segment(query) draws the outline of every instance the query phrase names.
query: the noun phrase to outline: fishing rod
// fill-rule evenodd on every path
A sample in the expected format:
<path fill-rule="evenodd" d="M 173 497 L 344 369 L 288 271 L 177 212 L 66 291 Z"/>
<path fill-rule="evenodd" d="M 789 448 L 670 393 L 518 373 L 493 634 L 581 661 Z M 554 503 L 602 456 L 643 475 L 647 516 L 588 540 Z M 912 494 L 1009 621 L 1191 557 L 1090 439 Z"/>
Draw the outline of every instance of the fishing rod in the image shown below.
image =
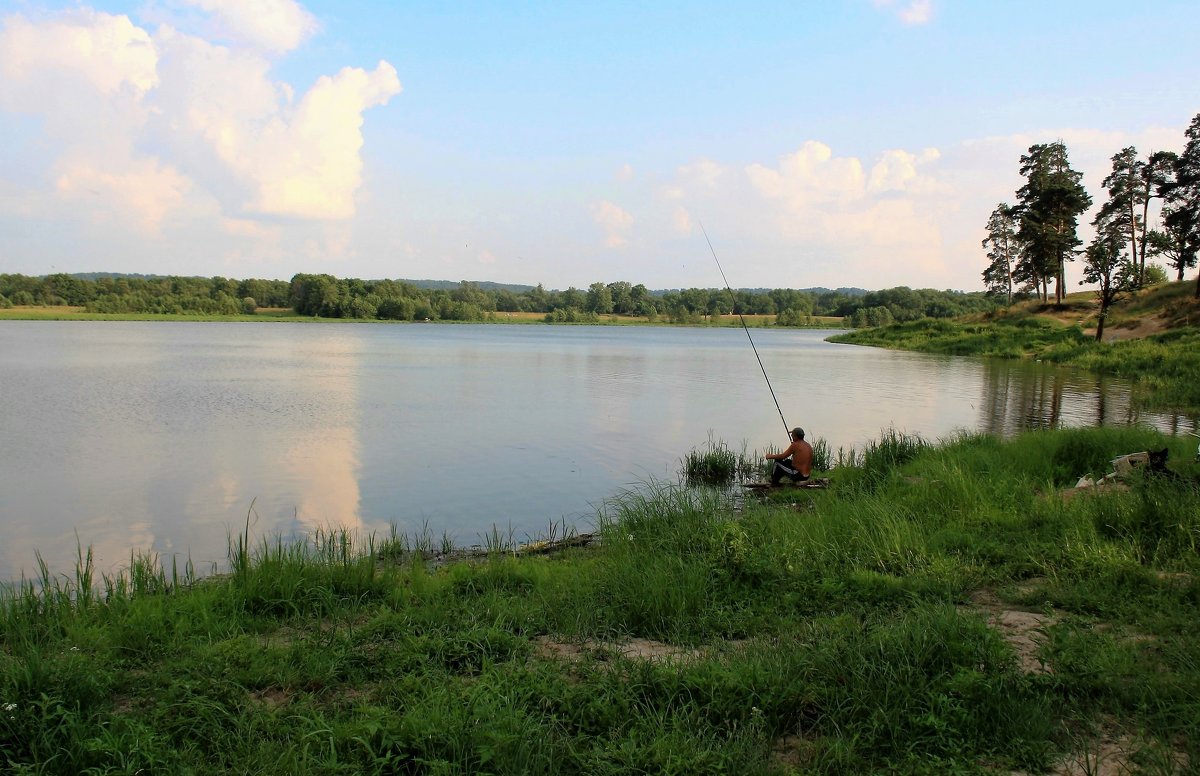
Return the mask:
<path fill-rule="evenodd" d="M 697 217 L 697 222 L 700 227 L 725 284 L 730 294 L 733 306 L 733 311 L 737 314 L 753 350 L 778 412 L 785 429 L 785 434 L 791 439 L 791 432 L 785 419 L 779 403 L 760 356 L 754 343 L 745 320 L 738 307 L 737 299 L 729 283 L 702 222 Z"/>

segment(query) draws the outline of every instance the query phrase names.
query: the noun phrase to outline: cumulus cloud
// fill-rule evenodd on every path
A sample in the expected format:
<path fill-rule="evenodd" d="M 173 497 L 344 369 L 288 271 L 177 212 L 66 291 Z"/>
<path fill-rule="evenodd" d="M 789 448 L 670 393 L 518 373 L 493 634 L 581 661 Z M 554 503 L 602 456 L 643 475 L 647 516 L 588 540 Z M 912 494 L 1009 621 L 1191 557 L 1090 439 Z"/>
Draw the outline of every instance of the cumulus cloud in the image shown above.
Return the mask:
<path fill-rule="evenodd" d="M 269 52 L 285 52 L 296 48 L 311 36 L 318 28 L 317 20 L 299 4 L 290 0 L 180 0 L 186 5 L 211 13 L 218 35 L 241 41 Z"/>
<path fill-rule="evenodd" d="M 184 0 L 209 15 L 230 42 L 227 46 L 164 24 L 151 32 L 125 17 L 83 8 L 37 19 L 14 14 L 0 22 L 0 110 L 32 115 L 40 122 L 51 156 L 45 174 L 57 198 L 92 213 L 109 207 L 128 210 L 128 224 L 154 232 L 175 209 L 205 201 L 216 231 L 271 247 L 280 240 L 276 228 L 251 229 L 246 225 L 262 217 L 310 220 L 348 219 L 355 214 L 355 197 L 363 182 L 362 124 L 366 110 L 385 104 L 402 89 L 396 70 L 384 60 L 370 70 L 351 66 L 320 78 L 299 93 L 290 84 L 273 79 L 271 55 L 296 47 L 317 29 L 313 16 L 291 0 Z M 325 238 L 313 250 L 328 254 L 344 253 L 344 240 Z"/>
<path fill-rule="evenodd" d="M 634 221 L 634 217 L 628 212 L 619 206 L 607 200 L 604 200 L 592 206 L 593 220 L 605 230 L 605 246 L 612 248 L 621 248 L 627 246 Z"/>
<path fill-rule="evenodd" d="M 145 232 L 156 232 L 166 214 L 180 205 L 191 186 L 191 181 L 172 168 L 151 159 L 129 160 L 115 169 L 99 167 L 90 159 L 63 161 L 55 181 L 55 191 L 66 199 L 87 204 L 83 211 L 89 213 L 93 219 L 112 218 L 129 221 L 131 226 Z"/>
<path fill-rule="evenodd" d="M 859 277 L 862 285 L 877 286 L 889 274 L 912 279 L 925 271 L 932 275 L 943 269 L 946 261 L 944 225 L 956 210 L 955 189 L 937 170 L 942 155 L 938 149 L 929 148 L 914 152 L 901 149 L 886 150 L 872 159 L 837 155 L 828 144 L 810 139 L 772 164 L 752 163 L 739 170 L 728 168 L 721 175 L 729 180 L 719 200 L 703 204 L 710 211 L 736 214 L 728 217 L 756 232 L 756 238 L 776 243 L 789 255 L 800 252 L 837 265 L 836 275 Z M 811 261 L 804 265 L 811 271 L 816 265 Z"/>
<path fill-rule="evenodd" d="M 116 16 L 83 9 L 67 13 L 63 17 L 35 23 L 19 15 L 7 17 L 0 32 L 0 70 L 6 83 L 0 97 L 9 109 L 34 109 L 54 97 L 38 87 L 47 81 L 62 82 L 82 81 L 100 94 L 111 95 L 127 90 L 135 95 L 143 94 L 157 85 L 156 63 L 157 57 L 149 33 L 134 25 L 127 16 Z"/>
<path fill-rule="evenodd" d="M 873 0 L 875 7 L 889 10 L 895 13 L 902 23 L 911 26 L 923 25 L 931 20 L 934 12 L 932 0 L 908 0 L 904 2 L 898 2 L 894 0 Z"/>
<path fill-rule="evenodd" d="M 829 146 L 817 141 L 806 141 L 799 150 L 780 159 L 778 168 L 772 168 L 756 163 L 746 167 L 746 173 L 757 190 L 766 198 L 787 201 L 801 207 L 817 202 L 828 203 L 860 198 L 865 189 L 865 176 L 862 164 L 857 158 L 835 158 Z"/>
<path fill-rule="evenodd" d="M 401 89 L 396 72 L 390 64 L 382 60 L 373 71 L 347 67 L 333 77 L 323 76 L 304 96 L 294 110 L 282 111 L 264 126 L 261 134 L 229 158 L 229 162 L 255 184 L 257 197 L 250 205 L 251 209 L 272 214 L 319 218 L 347 218 L 354 214 L 354 193 L 361 183 L 362 114 L 368 108 L 384 104 Z"/>

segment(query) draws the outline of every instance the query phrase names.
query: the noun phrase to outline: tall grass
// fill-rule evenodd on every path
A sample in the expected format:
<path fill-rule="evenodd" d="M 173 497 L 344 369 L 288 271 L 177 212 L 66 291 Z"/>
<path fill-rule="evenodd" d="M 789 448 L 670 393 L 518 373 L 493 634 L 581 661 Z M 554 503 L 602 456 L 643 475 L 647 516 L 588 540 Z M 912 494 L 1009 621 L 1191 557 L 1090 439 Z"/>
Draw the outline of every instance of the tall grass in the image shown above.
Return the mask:
<path fill-rule="evenodd" d="M 199 580 L 190 565 L 165 567 L 152 556 L 132 556 L 129 570 L 98 579 L 85 549 L 72 576 L 56 576 L 41 563 L 38 578 L 8 587 L 0 598 L 0 764 L 11 773 L 205 772 L 222 773 L 892 773 L 1044 771 L 1066 753 L 1094 746 L 1087 730 L 1116 724 L 1139 742 L 1141 763 L 1199 762 L 1200 574 L 1200 505 L 1192 443 L 1134 427 L 1030 433 L 1009 441 L 967 433 L 935 445 L 894 430 L 845 457 L 828 490 L 793 492 L 786 503 L 743 502 L 726 489 L 654 482 L 615 497 L 598 514 L 598 545 L 537 556 L 514 551 L 511 533 L 495 527 L 483 553 L 444 565 L 426 562 L 443 549 L 429 528 L 381 539 L 327 529 L 296 541 L 252 536 L 249 524 L 229 543 L 228 573 Z M 1025 674 L 1011 646 L 970 601 L 981 588 L 1018 606 L 1056 614 L 1044 628 L 1040 655 L 1054 673 Z M 1060 491 L 1120 453 L 1168 445 L 1179 478 L 1133 477 L 1127 491 L 1064 497 Z M 664 656 L 639 660 L 617 647 L 631 639 L 654 639 Z"/>
<path fill-rule="evenodd" d="M 760 468 L 757 455 L 748 454 L 744 445 L 740 452 L 735 452 L 722 441 L 715 440 L 710 436 L 707 444 L 701 448 L 695 448 L 688 452 L 680 463 L 679 473 L 683 482 L 689 485 L 710 485 L 719 486 L 749 480 Z"/>

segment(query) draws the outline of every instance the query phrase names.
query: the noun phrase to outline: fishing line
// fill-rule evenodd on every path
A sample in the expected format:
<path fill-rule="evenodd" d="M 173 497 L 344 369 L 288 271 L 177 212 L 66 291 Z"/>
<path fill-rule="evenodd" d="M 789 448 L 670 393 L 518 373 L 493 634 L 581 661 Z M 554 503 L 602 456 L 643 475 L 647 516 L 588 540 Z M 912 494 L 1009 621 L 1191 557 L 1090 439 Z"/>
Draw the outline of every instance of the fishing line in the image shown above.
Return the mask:
<path fill-rule="evenodd" d="M 783 414 L 779 403 L 760 356 L 754 343 L 743 315 L 738 308 L 737 299 L 726 277 L 702 222 L 697 217 L 697 222 L 700 227 L 732 300 L 733 310 L 738 316 L 757 360 L 785 429 L 785 434 L 791 439 L 791 433 Z"/>

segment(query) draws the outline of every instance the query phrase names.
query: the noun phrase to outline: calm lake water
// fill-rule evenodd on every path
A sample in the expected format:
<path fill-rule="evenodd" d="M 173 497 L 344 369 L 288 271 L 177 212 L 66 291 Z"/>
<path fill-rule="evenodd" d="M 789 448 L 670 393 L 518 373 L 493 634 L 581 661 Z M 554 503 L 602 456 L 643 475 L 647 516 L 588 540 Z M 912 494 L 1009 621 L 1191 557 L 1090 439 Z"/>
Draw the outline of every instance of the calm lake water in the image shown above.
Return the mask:
<path fill-rule="evenodd" d="M 788 442 L 747 338 L 740 329 L 562 326 L 7 321 L 0 324 L 0 459 L 0 580 L 32 573 L 37 549 L 56 572 L 72 570 L 77 542 L 92 546 L 101 571 L 127 565 L 132 548 L 193 560 L 201 571 L 224 561 L 228 531 L 240 531 L 253 501 L 256 535 L 296 535 L 330 525 L 386 534 L 392 524 L 404 532 L 448 533 L 459 544 L 477 544 L 493 525 L 521 540 L 544 532 L 553 520 L 589 530 L 601 501 L 650 478 L 674 479 L 682 456 L 711 437 L 754 450 Z M 935 438 L 965 427 L 1008 434 L 1027 427 L 1144 422 L 1174 433 L 1197 430 L 1195 418 L 1133 412 L 1124 383 L 1038 364 L 940 357 L 825 343 L 823 331 L 756 330 L 753 336 L 789 422 L 837 447 L 859 445 L 889 426 Z"/>

